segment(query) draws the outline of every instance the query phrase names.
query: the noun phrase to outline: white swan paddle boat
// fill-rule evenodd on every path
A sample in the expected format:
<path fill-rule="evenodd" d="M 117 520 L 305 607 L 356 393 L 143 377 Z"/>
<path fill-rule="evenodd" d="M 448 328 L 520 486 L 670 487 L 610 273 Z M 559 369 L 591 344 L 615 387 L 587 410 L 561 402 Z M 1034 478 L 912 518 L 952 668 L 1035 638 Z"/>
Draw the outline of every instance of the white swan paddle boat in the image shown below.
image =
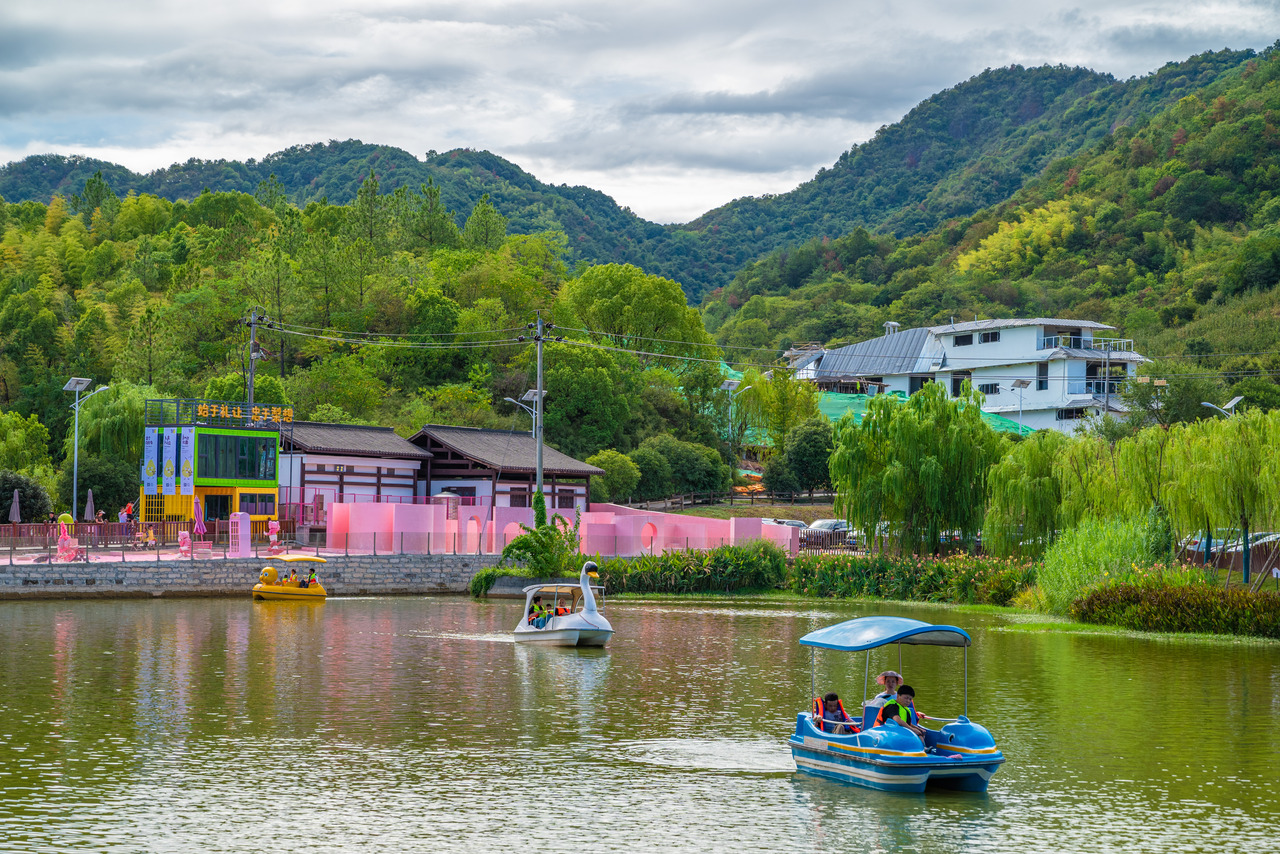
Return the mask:
<path fill-rule="evenodd" d="M 928 786 L 985 793 L 989 781 L 1005 760 L 988 730 L 967 718 L 967 650 L 972 638 L 962 629 L 895 616 L 871 616 L 858 618 L 811 632 L 800 639 L 800 644 L 811 647 L 811 689 L 816 696 L 811 711 L 798 713 L 795 731 L 788 741 L 798 770 L 878 790 L 922 793 Z M 846 717 L 847 725 L 822 720 L 821 702 L 812 670 L 814 648 L 848 651 L 868 651 L 863 697 L 867 692 L 871 650 L 889 644 L 901 644 L 961 647 L 965 649 L 965 714 L 953 719 L 931 717 L 927 720 L 946 722 L 939 731 L 923 727 L 924 737 L 892 721 L 876 724 L 879 706 L 865 703 L 860 717 Z"/>
<path fill-rule="evenodd" d="M 603 647 L 614 633 L 612 626 L 598 609 L 595 592 L 599 590 L 603 603 L 603 587 L 590 582 L 598 577 L 596 563 L 589 561 L 583 565 L 578 584 L 538 584 L 523 588 L 526 597 L 521 620 L 513 631 L 515 642 L 560 646 Z M 535 612 L 535 598 L 543 610 Z"/>

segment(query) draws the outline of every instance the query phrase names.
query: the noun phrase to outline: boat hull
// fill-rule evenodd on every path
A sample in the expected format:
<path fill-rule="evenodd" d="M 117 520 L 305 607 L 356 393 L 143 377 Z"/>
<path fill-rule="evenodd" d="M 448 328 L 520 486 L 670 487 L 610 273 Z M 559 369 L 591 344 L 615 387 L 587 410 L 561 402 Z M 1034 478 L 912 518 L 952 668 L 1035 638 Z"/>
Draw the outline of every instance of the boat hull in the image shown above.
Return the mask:
<path fill-rule="evenodd" d="M 814 728 L 808 715 L 800 714 L 797 723 L 797 732 L 788 740 L 799 771 L 881 791 L 923 792 L 931 787 L 983 793 L 1004 759 L 984 729 L 970 723 L 950 724 L 930 740 L 938 742 L 934 752 L 925 752 L 918 738 L 907 730 L 891 725 L 875 727 L 861 734 L 840 736 L 821 732 Z"/>
<path fill-rule="evenodd" d="M 604 647 L 615 632 L 607 620 L 597 614 L 591 621 L 579 614 L 551 618 L 542 629 L 527 623 L 517 627 L 512 634 L 516 642 L 551 646 L 582 647 Z"/>
<path fill-rule="evenodd" d="M 253 588 L 252 596 L 255 601 L 284 601 L 307 602 L 323 602 L 327 597 L 327 592 L 323 586 L 318 584 L 312 585 L 306 588 L 276 585 L 267 585 L 259 583 Z"/>

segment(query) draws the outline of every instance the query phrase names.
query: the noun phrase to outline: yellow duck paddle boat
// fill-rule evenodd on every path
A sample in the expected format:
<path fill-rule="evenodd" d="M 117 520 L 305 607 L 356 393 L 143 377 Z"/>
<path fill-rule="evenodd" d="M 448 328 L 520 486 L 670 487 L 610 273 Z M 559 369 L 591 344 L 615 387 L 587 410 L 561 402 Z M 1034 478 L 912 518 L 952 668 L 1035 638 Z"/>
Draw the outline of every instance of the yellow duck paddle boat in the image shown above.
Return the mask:
<path fill-rule="evenodd" d="M 258 601 L 269 600 L 292 601 L 324 602 L 328 593 L 318 580 L 308 585 L 305 580 L 297 581 L 282 580 L 275 565 L 270 565 L 263 568 L 260 574 L 259 583 L 254 586 L 252 593 L 253 599 Z M 324 559 L 317 556 L 297 554 L 274 556 L 269 559 L 291 563 L 325 563 Z"/>

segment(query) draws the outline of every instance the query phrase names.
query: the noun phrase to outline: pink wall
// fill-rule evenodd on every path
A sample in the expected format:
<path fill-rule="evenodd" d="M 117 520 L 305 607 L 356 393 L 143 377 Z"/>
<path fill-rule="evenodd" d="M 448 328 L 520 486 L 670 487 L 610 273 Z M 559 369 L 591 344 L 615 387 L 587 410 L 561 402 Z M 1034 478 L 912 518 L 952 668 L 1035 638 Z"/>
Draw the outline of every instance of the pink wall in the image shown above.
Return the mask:
<path fill-rule="evenodd" d="M 329 504 L 325 548 L 355 552 L 406 553 L 499 553 L 511 538 L 523 532 L 519 525 L 533 526 L 532 508 L 478 506 L 457 508 L 457 519 L 448 519 L 446 506 L 378 503 Z M 609 504 L 595 504 L 579 518 L 581 547 L 585 554 L 630 555 L 688 549 L 708 549 L 728 544 L 740 545 L 763 539 L 774 542 L 793 556 L 798 553 L 799 531 L 794 527 L 762 523 L 758 518 L 736 517 L 726 520 L 640 510 Z M 573 516 L 554 510 L 552 514 L 573 523 Z"/>

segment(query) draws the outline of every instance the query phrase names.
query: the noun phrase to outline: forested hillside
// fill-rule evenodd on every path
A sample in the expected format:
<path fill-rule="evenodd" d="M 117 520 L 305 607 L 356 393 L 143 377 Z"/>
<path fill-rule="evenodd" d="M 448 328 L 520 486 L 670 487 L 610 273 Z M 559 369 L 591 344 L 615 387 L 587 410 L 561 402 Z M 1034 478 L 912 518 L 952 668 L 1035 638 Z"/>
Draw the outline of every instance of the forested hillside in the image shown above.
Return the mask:
<path fill-rule="evenodd" d="M 1275 51 L 1242 64 L 1149 120 L 1118 127 L 1077 155 L 1057 160 L 1007 202 L 950 222 L 922 236 L 900 238 L 856 229 L 832 241 L 818 240 L 776 252 L 743 270 L 730 285 L 714 293 L 703 306 L 706 326 L 739 357 L 766 358 L 797 342 L 836 343 L 875 337 L 887 319 L 909 326 L 945 323 L 952 317 L 1049 316 L 1085 318 L 1115 324 L 1151 356 L 1177 356 L 1202 371 L 1224 371 L 1224 382 L 1266 382 L 1280 367 L 1280 300 L 1275 289 L 1280 277 L 1280 59 Z"/>
<path fill-rule="evenodd" d="M 546 185 L 508 161 L 487 152 L 457 150 L 418 158 L 403 150 L 351 141 L 297 146 L 250 162 L 190 160 L 143 176 L 112 164 L 74 156 L 38 155 L 0 168 L 0 194 L 10 202 L 50 201 L 55 193 L 70 198 L 99 170 L 115 192 L 150 194 L 172 201 L 196 199 L 203 191 L 253 193 L 275 175 L 274 189 L 299 207 L 322 199 L 334 204 L 350 203 L 367 175 L 375 174 L 384 190 L 417 189 L 433 180 L 445 207 L 455 213 L 455 225 L 486 193 L 509 220 L 511 231 L 523 235 L 558 229 L 567 236 L 568 261 L 632 263 L 680 283 L 694 303 L 710 290 L 728 283 L 739 269 L 773 249 L 815 238 L 834 238 L 858 226 L 898 236 L 914 235 L 1004 200 L 1056 158 L 1072 154 L 1121 125 L 1135 123 L 1208 84 L 1252 58 L 1252 52 L 1223 51 L 1169 64 L 1151 75 L 1124 81 L 1078 68 L 1054 67 L 991 69 L 929 99 L 790 193 L 733 201 L 685 225 L 663 226 L 646 221 L 590 188 Z"/>

